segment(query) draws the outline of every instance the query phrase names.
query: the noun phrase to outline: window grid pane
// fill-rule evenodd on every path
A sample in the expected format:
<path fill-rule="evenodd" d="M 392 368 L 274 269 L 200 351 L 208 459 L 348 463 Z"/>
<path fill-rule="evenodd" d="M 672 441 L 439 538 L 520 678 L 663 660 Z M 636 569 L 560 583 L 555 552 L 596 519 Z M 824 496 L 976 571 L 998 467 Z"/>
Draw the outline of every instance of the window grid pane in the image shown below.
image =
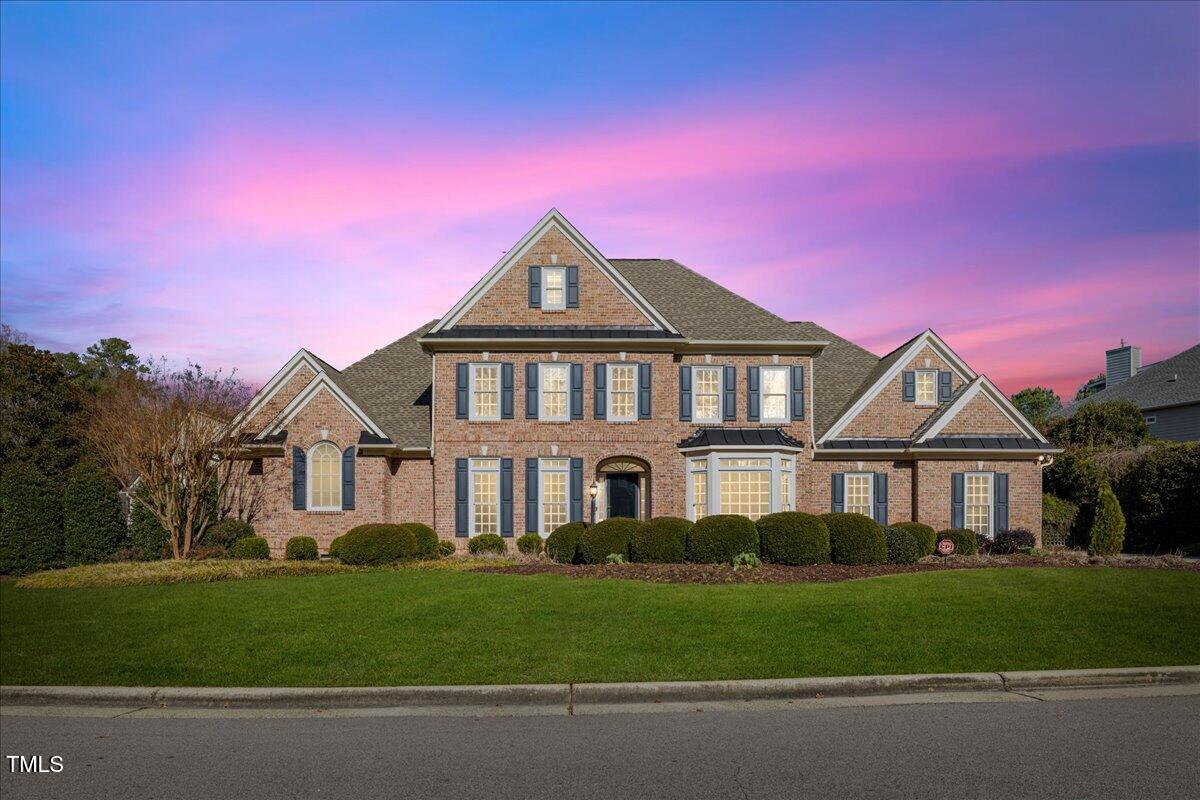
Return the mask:
<path fill-rule="evenodd" d="M 310 479 L 311 493 L 310 508 L 341 508 L 341 481 L 340 468 L 341 454 L 337 447 L 329 443 L 323 443 L 316 446 L 311 453 L 309 468 L 311 472 Z"/>
<path fill-rule="evenodd" d="M 870 504 L 870 486 L 871 476 L 863 474 L 845 476 L 846 512 L 862 514 L 866 516 L 872 516 Z"/>
<path fill-rule="evenodd" d="M 558 527 L 567 523 L 568 519 L 567 473 L 559 471 L 542 471 L 542 532 L 548 534 Z"/>
<path fill-rule="evenodd" d="M 929 371 L 918 371 L 916 374 L 916 401 L 922 403 L 936 403 L 936 373 Z"/>
<path fill-rule="evenodd" d="M 698 471 L 692 473 L 693 501 L 692 509 L 693 515 L 693 520 L 699 520 L 707 515 L 707 471 Z"/>
<path fill-rule="evenodd" d="M 486 533 L 499 533 L 499 515 L 497 485 L 498 479 L 498 473 L 487 471 L 479 471 L 474 474 L 473 502 L 474 506 L 474 531 L 476 535 Z"/>
<path fill-rule="evenodd" d="M 632 365 L 620 365 L 610 367 L 610 415 L 614 418 L 623 418 L 630 419 L 636 416 L 636 367 Z"/>
<path fill-rule="evenodd" d="M 761 372 L 761 398 L 762 406 L 761 419 L 766 420 L 782 420 L 786 418 L 787 412 L 787 370 L 783 368 L 763 368 Z"/>
<path fill-rule="evenodd" d="M 541 397 L 542 405 L 541 414 L 542 418 L 566 418 L 568 414 L 568 367 L 564 365 L 542 366 L 541 373 L 542 384 Z"/>
<path fill-rule="evenodd" d="M 495 365 L 475 367 L 474 380 L 474 413 L 476 417 L 485 418 L 498 417 L 499 399 L 499 366 Z"/>
<path fill-rule="evenodd" d="M 720 368 L 703 367 L 694 369 L 694 383 L 695 409 L 694 416 L 696 421 L 717 421 L 720 417 Z"/>
<path fill-rule="evenodd" d="M 746 471 L 723 470 L 719 473 L 721 514 L 739 514 L 754 519 L 770 513 L 770 487 L 771 475 L 769 471 Z"/>
<path fill-rule="evenodd" d="M 985 475 L 967 475 L 965 494 L 966 494 L 965 523 L 966 527 L 974 532 L 990 536 L 990 485 L 989 477 Z"/>
<path fill-rule="evenodd" d="M 791 497 L 792 493 L 791 489 L 792 479 L 792 473 L 784 471 L 780 471 L 780 478 L 779 492 L 780 500 L 780 511 L 792 511 Z"/>
<path fill-rule="evenodd" d="M 561 308 L 565 307 L 564 298 L 564 270 L 560 268 L 543 268 L 543 274 L 544 288 L 543 307 L 551 309 Z"/>

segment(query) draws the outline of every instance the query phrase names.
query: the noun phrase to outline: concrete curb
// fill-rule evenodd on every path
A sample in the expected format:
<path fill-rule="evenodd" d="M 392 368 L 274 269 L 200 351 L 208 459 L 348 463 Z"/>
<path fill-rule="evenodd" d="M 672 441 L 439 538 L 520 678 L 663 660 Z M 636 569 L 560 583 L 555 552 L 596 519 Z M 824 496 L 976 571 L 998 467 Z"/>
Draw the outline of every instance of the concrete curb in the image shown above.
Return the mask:
<path fill-rule="evenodd" d="M 30 686 L 0 686 L 0 706 L 115 706 L 145 708 L 274 708 L 279 709 L 520 707 L 563 707 L 570 713 L 578 706 L 780 700 L 966 692 L 1026 692 L 1042 690 L 1200 684 L 1200 665 L 1151 668 L 833 677 L 723 681 L 404 687 L 354 687 L 334 688 Z"/>

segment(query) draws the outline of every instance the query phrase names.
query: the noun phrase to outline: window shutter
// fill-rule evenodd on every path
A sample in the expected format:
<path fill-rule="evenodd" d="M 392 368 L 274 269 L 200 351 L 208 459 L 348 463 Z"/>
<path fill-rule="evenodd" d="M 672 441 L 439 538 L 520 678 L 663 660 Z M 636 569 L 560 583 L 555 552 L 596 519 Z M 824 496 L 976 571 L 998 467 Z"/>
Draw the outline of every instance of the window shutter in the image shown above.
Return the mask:
<path fill-rule="evenodd" d="M 579 363 L 571 363 L 570 368 L 570 417 L 574 420 L 582 420 L 584 416 L 583 364 Z"/>
<path fill-rule="evenodd" d="M 736 368 L 731 365 L 725 365 L 723 372 L 723 420 L 730 421 L 736 420 L 737 415 L 736 410 Z"/>
<path fill-rule="evenodd" d="M 845 473 L 833 473 L 831 476 L 831 511 L 837 513 L 844 512 L 845 506 L 844 496 L 845 486 Z"/>
<path fill-rule="evenodd" d="M 306 453 L 299 447 L 292 447 L 292 454 L 293 510 L 305 510 L 307 501 L 306 494 Z"/>
<path fill-rule="evenodd" d="M 650 419 L 652 415 L 652 364 L 647 362 L 638 363 L 638 380 L 639 384 L 638 399 L 638 419 Z"/>
<path fill-rule="evenodd" d="M 540 266 L 530 266 L 528 272 L 528 304 L 530 308 L 541 308 L 541 270 Z"/>
<path fill-rule="evenodd" d="M 874 502 L 873 515 L 874 519 L 877 523 L 886 527 L 888 523 L 888 475 L 885 473 L 874 473 Z"/>
<path fill-rule="evenodd" d="M 904 371 L 902 374 L 902 400 L 905 402 L 915 402 L 915 371 Z"/>
<path fill-rule="evenodd" d="M 962 528 L 964 524 L 964 473 L 952 473 L 951 512 L 951 528 Z"/>
<path fill-rule="evenodd" d="M 525 369 L 525 417 L 528 419 L 537 419 L 539 415 L 538 388 L 538 364 L 534 363 L 527 363 Z"/>
<path fill-rule="evenodd" d="M 527 458 L 525 462 L 525 487 L 526 491 L 525 510 L 525 532 L 530 533 L 538 533 L 540 528 L 538 517 L 538 486 L 539 482 L 537 458 Z"/>
<path fill-rule="evenodd" d="M 757 366 L 747 366 L 747 383 L 748 405 L 747 417 L 749 421 L 759 421 L 760 417 L 760 368 Z"/>
<path fill-rule="evenodd" d="M 606 419 L 606 407 L 607 403 L 606 392 L 606 364 L 599 363 L 594 365 L 594 419 Z"/>
<path fill-rule="evenodd" d="M 468 458 L 458 458 L 455 462 L 455 535 L 459 537 L 466 537 L 468 533 Z"/>
<path fill-rule="evenodd" d="M 463 363 L 456 364 L 456 418 L 461 419 L 468 419 L 469 383 L 469 364 Z"/>
<path fill-rule="evenodd" d="M 514 419 L 514 365 L 511 363 L 503 363 L 501 366 L 501 415 L 502 419 Z"/>
<path fill-rule="evenodd" d="M 994 501 L 993 516 L 994 520 L 993 531 L 993 536 L 998 532 L 1008 530 L 1009 498 L 1009 477 L 1007 473 L 993 473 L 993 485 Z"/>
<path fill-rule="evenodd" d="M 793 420 L 803 420 L 805 417 L 805 403 L 804 384 L 805 368 L 801 365 L 793 365 L 791 371 L 792 396 L 791 409 Z"/>
<path fill-rule="evenodd" d="M 355 446 L 349 446 L 343 451 L 342 458 L 342 510 L 355 510 L 355 482 L 356 450 Z"/>
<path fill-rule="evenodd" d="M 692 415 L 692 367 L 684 365 L 679 367 L 679 417 L 681 421 L 691 421 Z"/>
<path fill-rule="evenodd" d="M 566 302 L 566 307 L 571 308 L 579 308 L 579 266 L 566 266 L 566 272 L 567 293 Z"/>
<path fill-rule="evenodd" d="M 940 371 L 938 374 L 938 402 L 945 402 L 949 400 L 952 393 L 952 373 L 949 371 Z"/>
<path fill-rule="evenodd" d="M 500 520 L 501 536 L 508 537 L 513 537 L 514 494 L 513 487 L 513 458 L 502 458 L 500 473 Z"/>
<path fill-rule="evenodd" d="M 583 458 L 571 458 L 570 463 L 570 487 L 569 491 L 570 503 L 570 522 L 583 521 Z"/>

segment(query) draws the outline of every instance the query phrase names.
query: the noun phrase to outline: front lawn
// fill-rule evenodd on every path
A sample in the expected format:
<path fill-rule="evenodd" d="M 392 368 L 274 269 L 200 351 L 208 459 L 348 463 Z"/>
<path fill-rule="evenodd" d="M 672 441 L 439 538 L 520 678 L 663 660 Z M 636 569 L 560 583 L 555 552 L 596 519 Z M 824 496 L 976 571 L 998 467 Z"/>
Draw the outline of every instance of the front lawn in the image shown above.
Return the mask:
<path fill-rule="evenodd" d="M 217 685 L 372 685 L 673 680 L 1200 664 L 1200 574 L 1180 572 L 1102 568 L 1010 568 L 916 573 L 830 584 L 670 585 L 625 581 L 410 570 L 176 585 L 41 590 L 0 583 L 0 682 L 7 684 Z"/>

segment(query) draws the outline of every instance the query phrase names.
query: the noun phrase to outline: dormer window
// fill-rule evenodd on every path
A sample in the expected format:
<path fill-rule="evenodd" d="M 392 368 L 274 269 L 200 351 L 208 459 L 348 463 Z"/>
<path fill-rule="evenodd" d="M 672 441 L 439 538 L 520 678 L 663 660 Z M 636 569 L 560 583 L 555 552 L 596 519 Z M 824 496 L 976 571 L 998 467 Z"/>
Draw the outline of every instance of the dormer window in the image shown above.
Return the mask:
<path fill-rule="evenodd" d="M 542 267 L 542 291 L 541 306 L 543 310 L 562 310 L 566 308 L 566 278 L 565 267 Z"/>

